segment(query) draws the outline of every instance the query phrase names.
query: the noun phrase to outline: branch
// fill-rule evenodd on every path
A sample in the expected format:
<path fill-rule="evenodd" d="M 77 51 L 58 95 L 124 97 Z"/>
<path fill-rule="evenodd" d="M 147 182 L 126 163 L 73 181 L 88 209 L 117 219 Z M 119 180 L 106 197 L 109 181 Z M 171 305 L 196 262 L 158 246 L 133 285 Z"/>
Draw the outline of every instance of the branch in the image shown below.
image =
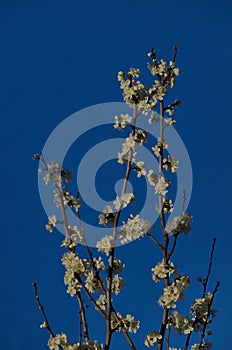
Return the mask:
<path fill-rule="evenodd" d="M 78 301 L 80 309 L 79 314 L 80 312 L 80 341 L 81 343 L 82 335 L 81 330 L 83 325 L 84 333 L 84 337 L 85 341 L 88 341 L 89 339 L 88 327 L 86 319 L 85 311 L 84 307 L 83 302 L 80 291 L 77 291 L 77 294 L 76 294 Z"/>
<path fill-rule="evenodd" d="M 174 237 L 172 246 L 169 253 L 168 252 L 167 258 L 167 260 L 168 262 L 171 257 L 173 253 L 176 246 L 177 240 L 179 234 L 175 234 Z"/>
<path fill-rule="evenodd" d="M 164 247 L 163 246 L 151 233 L 147 233 L 147 236 L 160 248 L 163 252 Z"/>
<path fill-rule="evenodd" d="M 54 338 L 55 336 L 54 332 L 52 330 L 49 322 L 46 315 L 44 308 L 41 303 L 38 293 L 37 283 L 35 280 L 32 284 L 34 288 L 34 292 L 35 296 L 39 309 L 41 312 L 42 316 L 44 320 L 45 327 L 43 328 L 46 328 L 50 334 L 50 336 Z M 60 345 L 59 344 L 59 349 L 62 350 L 64 350 L 64 348 Z"/>
<path fill-rule="evenodd" d="M 221 282 L 217 282 L 214 290 L 212 294 L 212 297 L 208 306 L 208 311 L 206 319 L 204 323 L 203 329 L 201 335 L 200 340 L 200 344 L 199 348 L 201 348 L 203 340 L 204 340 L 206 328 L 207 328 L 208 322 L 210 315 L 211 309 L 214 299 L 215 295 L 218 290 L 220 283 Z"/>
<path fill-rule="evenodd" d="M 169 239 L 168 235 L 165 230 L 165 226 L 166 226 L 163 207 L 163 199 L 162 195 L 159 195 L 159 206 L 161 211 L 160 212 L 160 221 L 162 229 L 163 235 L 163 250 L 162 250 L 164 262 L 165 266 L 168 262 L 168 251 Z M 160 101 L 160 138 L 161 147 L 159 155 L 159 174 L 160 178 L 162 176 L 163 160 L 163 136 L 164 132 L 163 123 L 164 110 L 163 101 Z M 158 350 L 162 350 L 163 348 L 164 339 L 166 330 L 166 326 L 168 321 L 168 316 L 169 310 L 165 307 L 164 306 L 162 321 L 160 329 L 160 335 L 163 337 L 159 340 L 158 345 Z M 164 280 L 166 288 L 169 284 L 169 276 L 167 275 Z"/>
<path fill-rule="evenodd" d="M 211 272 L 213 260 L 213 256 L 215 248 L 216 240 L 216 238 L 213 238 L 213 242 L 210 255 L 210 259 L 207 273 L 206 277 L 203 281 L 203 297 L 205 296 L 208 282 Z"/>
<path fill-rule="evenodd" d="M 87 296 L 90 301 L 103 317 L 105 320 L 107 316 L 106 314 L 99 306 L 95 301 L 91 295 L 88 290 L 85 286 L 81 279 L 80 275 L 79 274 L 75 272 L 74 275 L 77 280 L 85 292 Z"/>
<path fill-rule="evenodd" d="M 210 258 L 207 274 L 206 277 L 203 281 L 203 298 L 205 297 L 208 283 L 209 277 L 210 277 L 213 260 L 213 256 L 215 248 L 216 240 L 214 237 L 212 247 L 211 249 Z M 208 313 L 206 321 L 204 325 L 203 331 L 201 335 L 201 345 L 205 334 L 205 332 L 208 321 L 208 318 L 210 314 L 210 310 L 213 302 L 214 297 L 218 289 L 220 282 L 217 282 L 216 286 L 214 290 L 212 299 L 209 305 Z M 189 345 L 190 339 L 193 332 L 192 330 L 188 335 L 185 343 L 184 350 L 188 350 L 187 349 Z M 199 320 L 199 319 L 196 315 L 196 317 L 192 325 L 193 329 L 196 326 Z"/>

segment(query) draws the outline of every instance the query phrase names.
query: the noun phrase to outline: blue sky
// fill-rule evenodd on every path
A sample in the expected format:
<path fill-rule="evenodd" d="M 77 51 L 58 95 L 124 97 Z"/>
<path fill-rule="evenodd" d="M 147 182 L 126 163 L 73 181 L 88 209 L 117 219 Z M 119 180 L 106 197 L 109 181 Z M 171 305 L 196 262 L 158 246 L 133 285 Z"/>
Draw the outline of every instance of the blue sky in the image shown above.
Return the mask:
<path fill-rule="evenodd" d="M 0 300 L 0 343 L 3 350 L 46 350 L 47 334 L 38 328 L 42 320 L 34 300 L 32 281 L 37 279 L 42 300 L 55 332 L 66 331 L 73 341 L 78 333 L 77 305 L 67 296 L 63 282 L 63 269 L 60 263 L 62 235 L 58 232 L 52 236 L 45 231 L 46 216 L 40 201 L 37 183 L 37 165 L 31 160 L 34 152 L 39 152 L 53 129 L 69 115 L 91 105 L 122 100 L 116 76 L 118 70 L 126 70 L 131 66 L 140 67 L 145 72 L 148 51 L 152 46 L 156 48 L 160 57 L 167 59 L 172 55 L 172 46 L 178 42 L 180 48 L 177 60 L 181 73 L 173 94 L 183 101 L 176 115 L 178 122 L 176 128 L 188 149 L 193 169 L 193 191 L 189 209 L 194 219 L 191 233 L 180 240 L 175 259 L 181 271 L 192 276 L 193 283 L 186 295 L 187 302 L 200 295 L 200 287 L 194 278 L 206 271 L 212 238 L 217 236 L 217 242 L 212 281 L 221 280 L 221 287 L 216 299 L 216 307 L 219 311 L 213 329 L 214 349 L 230 349 L 231 280 L 231 247 L 232 241 L 230 229 L 230 163 L 231 131 L 232 124 L 230 115 L 231 89 L 231 34 L 232 6 L 229 1 L 167 1 L 163 2 L 130 0 L 102 1 L 6 1 L 2 0 L 0 4 L 0 77 L 1 154 L 2 168 L 0 256 L 1 263 Z M 150 278 L 150 269 L 158 259 L 158 250 L 145 239 L 118 249 L 118 254 L 125 263 L 128 270 L 125 274 L 126 286 L 117 302 L 121 310 L 133 314 L 143 322 L 142 335 L 147 330 L 160 327 L 156 320 L 159 312 L 155 302 L 159 294 Z M 99 336 L 100 322 L 92 326 L 93 337 Z M 116 338 L 113 349 L 124 346 L 125 342 Z M 142 336 L 135 338 L 138 348 L 142 348 Z M 142 288 L 145 280 L 148 287 Z M 144 265 L 140 262 L 146 257 Z"/>

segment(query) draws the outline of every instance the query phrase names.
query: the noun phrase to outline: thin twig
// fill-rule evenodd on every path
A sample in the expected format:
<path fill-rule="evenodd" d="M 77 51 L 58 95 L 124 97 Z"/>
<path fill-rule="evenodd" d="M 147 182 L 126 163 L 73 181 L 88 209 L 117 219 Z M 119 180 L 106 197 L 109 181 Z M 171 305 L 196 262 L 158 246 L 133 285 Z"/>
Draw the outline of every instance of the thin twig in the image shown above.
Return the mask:
<path fill-rule="evenodd" d="M 148 231 L 147 235 L 162 251 L 164 248 L 162 244 L 149 232 Z"/>
<path fill-rule="evenodd" d="M 44 308 L 41 303 L 38 292 L 37 282 L 35 280 L 32 284 L 34 288 L 34 292 L 35 296 L 38 306 L 38 307 L 41 312 L 42 316 L 44 320 L 44 328 L 47 329 L 51 337 L 55 338 L 55 335 L 51 328 L 50 324 L 46 315 Z M 59 344 L 59 349 L 62 350 L 64 350 L 62 346 L 60 345 Z"/>
<path fill-rule="evenodd" d="M 206 277 L 203 281 L 203 293 L 202 297 L 204 298 L 205 297 L 208 283 L 211 272 L 212 267 L 214 250 L 215 250 L 216 238 L 213 238 L 213 242 L 211 250 L 209 264 L 207 273 Z M 191 336 L 193 332 L 192 330 L 187 336 L 186 341 L 184 346 L 184 350 L 187 350 L 189 345 Z M 218 289 L 220 283 L 218 281 L 217 283 L 213 293 L 213 299 Z M 199 320 L 199 319 L 196 315 L 196 317 L 192 325 L 193 329 L 197 324 Z M 203 341 L 203 337 L 205 334 L 205 330 L 203 330 L 203 335 L 201 339 L 201 343 Z M 210 307 L 210 308 L 208 311 L 209 314 L 213 300 L 211 300 Z M 207 324 L 205 324 L 204 327 L 206 329 Z M 206 322 L 208 322 L 208 315 L 207 318 Z"/>
<path fill-rule="evenodd" d="M 208 306 L 208 311 L 206 319 L 204 323 L 203 329 L 201 335 L 200 340 L 200 344 L 199 348 L 201 348 L 205 335 L 205 332 L 208 324 L 209 316 L 210 318 L 211 309 L 214 299 L 215 295 L 218 290 L 220 283 L 221 282 L 217 282 L 214 290 L 212 294 L 212 297 Z"/>
<path fill-rule="evenodd" d="M 168 253 L 167 257 L 167 261 L 169 261 L 173 253 L 176 246 L 177 240 L 179 234 L 175 234 L 174 237 L 172 246 L 169 253 Z"/>
<path fill-rule="evenodd" d="M 184 213 L 186 200 L 186 189 L 183 189 L 183 196 L 182 207 L 181 214 L 183 217 Z"/>
<path fill-rule="evenodd" d="M 203 281 L 203 297 L 205 297 L 208 281 L 210 276 L 212 267 L 214 251 L 215 249 L 216 239 L 214 236 L 213 241 L 213 242 L 210 255 L 210 259 L 207 273 L 206 277 Z"/>
<path fill-rule="evenodd" d="M 74 275 L 78 282 L 80 284 L 87 296 L 90 301 L 99 312 L 104 318 L 105 320 L 107 316 L 106 314 L 95 301 L 82 281 L 82 280 L 79 274 L 75 272 Z"/>
<path fill-rule="evenodd" d="M 83 302 L 80 291 L 76 291 L 78 292 L 76 293 L 80 309 L 79 314 L 80 312 L 80 327 L 81 329 L 83 326 L 84 333 L 84 337 L 85 341 L 88 341 L 89 339 L 88 327 L 86 319 L 85 310 L 83 303 Z M 81 341 L 82 337 L 82 333 L 80 328 L 80 341 Z"/>

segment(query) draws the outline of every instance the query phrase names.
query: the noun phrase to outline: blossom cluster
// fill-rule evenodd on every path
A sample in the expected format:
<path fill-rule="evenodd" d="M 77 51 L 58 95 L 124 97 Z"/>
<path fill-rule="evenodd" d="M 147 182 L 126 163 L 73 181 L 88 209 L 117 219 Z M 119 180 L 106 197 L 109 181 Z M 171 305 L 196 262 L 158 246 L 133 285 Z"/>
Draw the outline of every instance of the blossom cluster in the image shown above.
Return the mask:
<path fill-rule="evenodd" d="M 176 272 L 174 264 L 170 262 L 167 264 L 164 263 L 164 260 L 160 261 L 162 262 L 158 262 L 156 266 L 152 268 L 152 278 L 155 282 L 159 282 L 162 279 L 168 276 L 172 276 L 170 275 Z"/>
<path fill-rule="evenodd" d="M 125 193 L 123 194 L 119 197 L 117 196 L 113 203 L 116 210 L 120 210 L 124 208 L 134 200 L 134 194 L 132 193 Z"/>
<path fill-rule="evenodd" d="M 190 350 L 210 350 L 212 347 L 212 343 L 208 341 L 205 340 L 203 344 L 196 344 L 192 345 Z"/>
<path fill-rule="evenodd" d="M 60 186 L 62 181 L 61 172 L 62 168 L 61 163 L 57 162 L 55 162 L 54 160 L 51 162 L 46 164 L 46 168 L 45 169 L 41 168 L 39 168 L 39 172 L 41 173 L 45 171 L 46 173 L 46 174 L 43 179 L 46 185 L 50 182 L 57 186 Z"/>
<path fill-rule="evenodd" d="M 115 116 L 115 121 L 114 128 L 120 130 L 124 129 L 127 126 L 125 125 L 130 125 L 132 121 L 132 118 L 127 114 L 120 114 L 119 116 Z"/>
<path fill-rule="evenodd" d="M 162 84 L 168 87 L 172 88 L 175 84 L 176 78 L 179 74 L 179 68 L 175 68 L 175 63 L 174 61 L 170 61 L 168 65 L 163 59 L 159 60 L 157 59 L 155 50 L 153 49 L 148 53 L 148 57 L 150 57 L 152 61 L 152 63 L 148 63 L 148 69 L 150 70 L 151 74 L 155 76 L 156 75 L 157 77 L 162 79 Z"/>
<path fill-rule="evenodd" d="M 48 222 L 45 227 L 47 231 L 49 231 L 51 234 L 53 231 L 53 230 L 57 223 L 57 219 L 55 215 L 51 216 L 48 217 Z"/>
<path fill-rule="evenodd" d="M 210 322 L 209 319 L 210 316 L 215 317 L 217 310 L 213 309 L 212 306 L 213 302 L 212 297 L 213 299 L 213 294 L 209 292 L 202 298 L 196 298 L 193 303 L 191 307 L 191 313 L 194 317 L 193 319 L 197 321 L 195 329 L 196 332 L 200 329 L 206 324 Z"/>
<path fill-rule="evenodd" d="M 151 225 L 145 220 L 141 218 L 137 215 L 135 216 L 131 215 L 127 222 L 123 224 L 119 232 L 120 236 L 119 236 L 121 244 L 122 243 L 126 243 L 143 236 L 147 233 L 149 232 Z"/>
<path fill-rule="evenodd" d="M 78 255 L 70 251 L 70 252 L 65 253 L 62 258 L 62 264 L 65 266 L 66 270 L 64 278 L 64 284 L 68 286 L 67 293 L 71 295 L 69 296 L 73 296 L 77 293 L 76 292 L 80 290 L 81 286 L 77 280 L 75 276 L 75 274 L 83 275 L 86 271 L 88 263 L 87 260 L 79 258 Z"/>
<path fill-rule="evenodd" d="M 169 235 L 173 235 L 176 234 L 183 233 L 187 234 L 190 230 L 191 228 L 192 216 L 193 215 L 186 213 L 185 214 L 180 216 L 174 217 L 171 221 L 167 223 L 166 227 L 166 231 Z"/>
<path fill-rule="evenodd" d="M 164 288 L 164 290 L 163 295 L 159 297 L 158 303 L 160 306 L 168 308 L 175 308 L 176 306 L 176 302 L 180 300 L 183 300 L 184 296 L 184 291 L 188 286 L 190 282 L 189 276 L 186 275 L 186 276 L 179 274 L 174 280 L 171 284 Z"/>
<path fill-rule="evenodd" d="M 144 342 L 147 347 L 151 347 L 155 345 L 158 341 L 162 339 L 162 335 L 159 334 L 161 333 L 157 330 L 154 330 L 147 334 L 145 338 L 145 342 Z"/>
<path fill-rule="evenodd" d="M 124 317 L 119 313 L 115 314 L 117 315 L 112 315 L 111 318 L 111 326 L 113 330 L 121 332 L 131 332 L 136 333 L 138 330 L 140 326 L 140 321 L 136 321 L 132 315 L 128 314 Z"/>
<path fill-rule="evenodd" d="M 50 350 L 61 350 L 59 349 L 68 350 L 99 350 L 103 349 L 103 345 L 98 343 L 96 340 L 92 341 L 87 341 L 80 343 L 75 344 L 71 344 L 68 342 L 67 335 L 63 333 L 61 334 L 57 334 L 56 336 L 52 337 L 51 335 L 48 341 L 48 346 Z"/>
<path fill-rule="evenodd" d="M 188 334 L 194 330 L 193 325 L 193 321 L 189 319 L 190 318 L 186 315 L 180 315 L 177 311 L 173 311 L 169 317 L 169 321 L 168 322 L 178 334 L 182 335 L 184 332 L 184 334 Z"/>
<path fill-rule="evenodd" d="M 173 173 L 176 172 L 176 171 L 178 167 L 179 161 L 177 160 L 173 157 L 169 155 L 167 157 L 163 159 L 163 168 L 165 168 L 165 170 L 169 170 Z"/>
<path fill-rule="evenodd" d="M 160 175 L 155 174 L 153 170 L 149 170 L 147 175 L 148 181 L 150 185 L 155 187 L 155 194 L 157 194 L 163 196 L 168 192 L 167 188 L 168 188 L 170 183 L 169 183 L 168 179 L 167 179 L 162 176 L 158 176 Z"/>
<path fill-rule="evenodd" d="M 123 91 L 124 101 L 129 104 L 130 107 L 136 104 L 142 113 L 146 114 L 156 106 L 157 102 L 157 97 L 160 92 L 157 87 L 156 96 L 154 92 L 153 94 L 153 89 L 148 88 L 142 83 L 138 80 L 140 71 L 135 68 L 131 68 L 127 74 L 121 71 L 118 72 L 118 80 L 120 83 L 120 87 Z"/>
<path fill-rule="evenodd" d="M 96 246 L 98 249 L 98 251 L 104 253 L 108 256 L 110 251 L 115 245 L 115 239 L 110 235 L 105 235 L 101 240 L 97 242 Z"/>

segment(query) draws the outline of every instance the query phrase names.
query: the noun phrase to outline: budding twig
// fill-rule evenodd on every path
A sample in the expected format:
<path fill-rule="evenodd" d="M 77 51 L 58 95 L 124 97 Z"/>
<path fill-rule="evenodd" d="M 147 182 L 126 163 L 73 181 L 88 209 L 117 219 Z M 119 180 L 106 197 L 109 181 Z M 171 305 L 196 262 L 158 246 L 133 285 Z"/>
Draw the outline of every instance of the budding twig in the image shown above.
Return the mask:
<path fill-rule="evenodd" d="M 37 283 L 35 280 L 32 284 L 34 288 L 34 292 L 35 296 L 39 309 L 41 312 L 42 316 L 44 320 L 44 326 L 43 328 L 47 329 L 50 334 L 54 339 L 55 335 L 51 328 L 50 324 L 46 315 L 44 308 L 41 303 L 38 293 Z M 60 345 L 59 344 L 59 349 L 62 350 L 64 350 L 62 346 Z"/>

